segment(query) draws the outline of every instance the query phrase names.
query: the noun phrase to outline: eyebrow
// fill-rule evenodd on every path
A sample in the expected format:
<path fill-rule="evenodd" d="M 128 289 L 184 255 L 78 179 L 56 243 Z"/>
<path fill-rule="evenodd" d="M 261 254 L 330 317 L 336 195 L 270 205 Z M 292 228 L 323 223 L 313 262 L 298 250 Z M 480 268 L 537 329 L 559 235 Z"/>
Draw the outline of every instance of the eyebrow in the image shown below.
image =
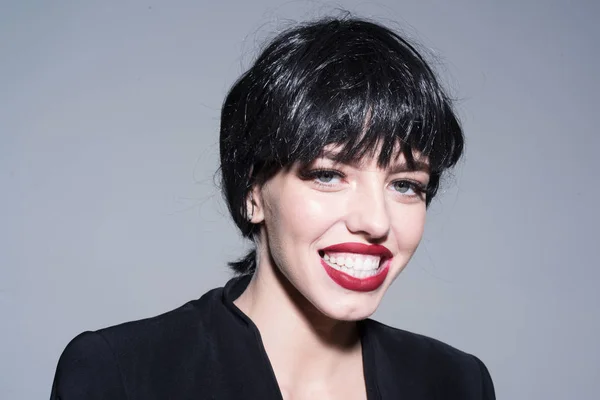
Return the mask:
<path fill-rule="evenodd" d="M 400 164 L 396 164 L 391 167 L 390 171 L 392 174 L 404 172 L 423 172 L 430 173 L 430 167 L 428 163 L 418 160 L 413 160 L 414 168 L 409 167 L 406 162 Z"/>
<path fill-rule="evenodd" d="M 410 168 L 406 161 L 398 164 L 393 164 L 389 169 L 389 173 L 393 174 L 409 172 L 421 172 L 430 173 L 430 167 L 429 163 L 421 160 L 415 159 L 413 162 L 413 168 Z M 319 157 L 326 158 L 332 161 L 336 161 L 336 157 L 338 153 L 330 150 L 323 150 Z"/>

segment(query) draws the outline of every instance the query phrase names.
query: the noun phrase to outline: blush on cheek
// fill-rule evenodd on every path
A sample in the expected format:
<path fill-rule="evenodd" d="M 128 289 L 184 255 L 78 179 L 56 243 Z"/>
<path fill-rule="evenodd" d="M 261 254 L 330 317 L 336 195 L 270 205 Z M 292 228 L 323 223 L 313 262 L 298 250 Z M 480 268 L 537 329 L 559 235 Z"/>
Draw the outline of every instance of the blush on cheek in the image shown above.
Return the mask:
<path fill-rule="evenodd" d="M 399 248 L 409 252 L 414 252 L 421 241 L 424 230 L 426 213 L 423 206 L 423 209 L 415 208 L 409 208 L 400 213 L 396 214 L 393 218 L 392 228 L 398 241 Z"/>
<path fill-rule="evenodd" d="M 330 221 L 334 220 L 341 210 L 339 199 L 329 193 L 325 194 L 308 193 L 304 194 L 300 189 L 293 198 L 289 198 L 284 200 L 287 210 L 286 217 L 290 219 L 290 223 L 294 223 L 295 226 L 303 227 L 303 229 L 312 230 L 310 227 L 317 228 L 320 226 L 330 226 Z"/>

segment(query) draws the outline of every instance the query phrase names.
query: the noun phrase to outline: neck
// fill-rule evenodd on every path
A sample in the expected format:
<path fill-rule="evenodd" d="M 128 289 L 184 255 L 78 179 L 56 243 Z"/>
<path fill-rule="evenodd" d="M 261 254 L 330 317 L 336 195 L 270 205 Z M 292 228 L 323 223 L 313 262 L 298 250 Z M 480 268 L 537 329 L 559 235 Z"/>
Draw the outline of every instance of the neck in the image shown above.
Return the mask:
<path fill-rule="evenodd" d="M 247 288 L 234 302 L 257 326 L 280 386 L 293 387 L 296 382 L 316 381 L 330 378 L 344 371 L 343 365 L 350 358 L 360 356 L 361 346 L 356 322 L 335 320 L 324 315 L 299 293 L 281 273 L 271 260 L 265 262 L 261 262 Z"/>

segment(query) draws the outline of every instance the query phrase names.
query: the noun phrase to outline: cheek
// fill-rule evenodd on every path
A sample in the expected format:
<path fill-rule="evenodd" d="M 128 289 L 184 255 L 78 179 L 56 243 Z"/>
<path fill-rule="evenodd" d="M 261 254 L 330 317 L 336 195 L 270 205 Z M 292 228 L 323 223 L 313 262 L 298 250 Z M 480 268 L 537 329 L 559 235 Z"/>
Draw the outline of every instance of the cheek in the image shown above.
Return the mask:
<path fill-rule="evenodd" d="M 335 200 L 334 196 L 320 196 L 313 193 L 302 193 L 302 191 L 295 191 L 296 195 L 288 196 L 286 193 L 279 198 L 277 210 L 273 210 L 274 221 L 278 221 L 279 226 L 279 230 L 286 234 L 292 234 L 295 239 L 306 241 L 314 241 L 328 229 L 339 217 L 335 212 L 339 213 L 341 209 Z"/>
<path fill-rule="evenodd" d="M 426 211 L 425 206 L 418 206 L 405 206 L 397 210 L 392 217 L 392 225 L 391 227 L 398 242 L 399 249 L 406 251 L 415 251 L 422 237 L 424 231 Z"/>
<path fill-rule="evenodd" d="M 289 190 L 284 187 L 276 191 L 269 193 L 265 206 L 265 221 L 268 237 L 268 245 L 272 258 L 285 275 L 289 277 L 297 274 L 299 270 L 295 267 L 298 261 L 307 256 L 307 250 L 326 233 L 340 216 L 334 214 L 337 205 L 333 198 L 305 191 L 300 188 Z M 340 209 L 339 205 L 337 209 L 339 215 Z"/>

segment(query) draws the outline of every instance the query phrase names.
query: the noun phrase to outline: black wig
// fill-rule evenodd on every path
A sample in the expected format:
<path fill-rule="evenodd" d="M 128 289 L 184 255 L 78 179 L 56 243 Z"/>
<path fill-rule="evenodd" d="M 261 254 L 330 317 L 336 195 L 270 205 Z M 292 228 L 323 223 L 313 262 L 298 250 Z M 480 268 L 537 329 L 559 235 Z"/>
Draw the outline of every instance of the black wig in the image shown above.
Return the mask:
<path fill-rule="evenodd" d="M 234 221 L 245 237 L 252 237 L 258 228 L 247 220 L 246 198 L 253 185 L 263 183 L 280 170 L 297 162 L 307 163 L 317 158 L 326 145 L 333 144 L 341 146 L 336 161 L 355 162 L 378 148 L 377 160 L 380 166 L 387 166 L 399 147 L 410 168 L 414 163 L 414 152 L 428 157 L 431 176 L 426 195 L 427 206 L 436 194 L 442 172 L 456 164 L 462 153 L 464 139 L 460 125 L 453 111 L 451 102 L 428 65 L 414 47 L 396 33 L 376 23 L 354 18 L 335 19 L 329 18 L 301 25 L 281 33 L 268 44 L 248 71 L 243 74 L 230 90 L 222 107 L 220 134 L 220 152 L 223 193 Z M 244 259 L 230 264 L 237 273 L 252 273 L 256 267 L 255 253 L 251 252 Z"/>

